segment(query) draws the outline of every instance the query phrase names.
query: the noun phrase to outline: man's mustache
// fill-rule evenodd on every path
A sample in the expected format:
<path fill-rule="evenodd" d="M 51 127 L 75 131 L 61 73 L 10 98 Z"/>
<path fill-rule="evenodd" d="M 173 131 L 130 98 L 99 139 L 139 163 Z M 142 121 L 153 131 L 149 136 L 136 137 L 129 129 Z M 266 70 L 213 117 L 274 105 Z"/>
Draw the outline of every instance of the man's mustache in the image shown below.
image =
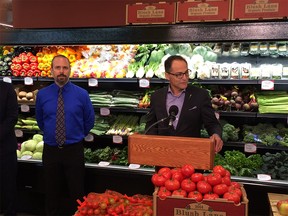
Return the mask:
<path fill-rule="evenodd" d="M 66 79 L 67 76 L 63 74 L 61 74 L 57 76 L 58 78 L 63 77 L 65 77 Z"/>

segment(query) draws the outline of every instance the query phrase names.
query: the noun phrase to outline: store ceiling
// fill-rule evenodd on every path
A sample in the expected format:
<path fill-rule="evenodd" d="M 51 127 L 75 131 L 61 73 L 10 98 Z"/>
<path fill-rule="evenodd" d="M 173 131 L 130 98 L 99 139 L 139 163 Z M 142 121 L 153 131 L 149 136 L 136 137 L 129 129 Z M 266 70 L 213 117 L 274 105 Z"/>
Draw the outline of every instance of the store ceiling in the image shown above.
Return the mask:
<path fill-rule="evenodd" d="M 13 22 L 12 7 L 12 0 L 0 0 L 0 26 L 3 27 L 11 27 L 13 26 Z"/>

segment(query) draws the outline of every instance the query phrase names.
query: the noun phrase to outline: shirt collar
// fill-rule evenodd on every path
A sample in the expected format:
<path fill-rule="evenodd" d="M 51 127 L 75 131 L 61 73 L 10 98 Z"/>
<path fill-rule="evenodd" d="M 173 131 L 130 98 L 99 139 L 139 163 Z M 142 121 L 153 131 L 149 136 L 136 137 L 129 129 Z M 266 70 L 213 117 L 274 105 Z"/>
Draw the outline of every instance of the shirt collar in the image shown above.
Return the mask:
<path fill-rule="evenodd" d="M 168 87 L 168 93 L 169 93 L 174 96 L 175 96 L 172 91 L 170 85 Z M 179 97 L 178 95 L 179 98 L 182 94 L 185 94 L 186 90 L 185 88 L 184 91 L 183 89 L 180 95 L 179 93 Z"/>

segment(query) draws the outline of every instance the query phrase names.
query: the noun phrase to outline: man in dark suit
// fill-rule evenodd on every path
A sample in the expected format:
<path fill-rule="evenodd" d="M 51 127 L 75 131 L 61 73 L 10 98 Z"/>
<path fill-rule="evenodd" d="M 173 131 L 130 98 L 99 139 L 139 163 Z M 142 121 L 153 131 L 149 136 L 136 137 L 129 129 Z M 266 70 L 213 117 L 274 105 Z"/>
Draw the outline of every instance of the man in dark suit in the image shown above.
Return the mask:
<path fill-rule="evenodd" d="M 188 86 L 189 76 L 190 71 L 186 60 L 182 57 L 178 55 L 170 56 L 165 62 L 165 77 L 170 82 L 169 86 L 165 87 L 154 92 L 151 96 L 151 108 L 149 114 L 147 115 L 146 134 L 155 135 L 159 135 L 193 137 L 200 137 L 200 132 L 203 124 L 215 145 L 215 152 L 221 151 L 223 144 L 221 137 L 222 135 L 222 129 L 220 124 L 216 117 L 213 109 L 211 105 L 211 100 L 207 90 L 194 86 Z M 176 115 L 173 125 L 169 126 L 169 122 L 172 123 L 168 116 L 170 115 L 169 111 L 171 106 L 177 106 L 178 111 L 172 110 Z M 166 120 L 162 121 L 160 120 L 166 118 Z M 155 124 L 157 121 L 161 121 L 159 123 Z"/>
<path fill-rule="evenodd" d="M 0 145 L 0 193 L 1 197 L 0 202 L 1 211 L 3 211 L 4 215 L 16 215 L 16 209 L 17 183 L 16 179 L 17 175 L 17 156 L 16 152 L 17 148 L 17 142 L 15 134 L 14 127 L 16 125 L 18 117 L 18 106 L 16 93 L 12 85 L 8 83 L 0 81 L 0 86 Z"/>

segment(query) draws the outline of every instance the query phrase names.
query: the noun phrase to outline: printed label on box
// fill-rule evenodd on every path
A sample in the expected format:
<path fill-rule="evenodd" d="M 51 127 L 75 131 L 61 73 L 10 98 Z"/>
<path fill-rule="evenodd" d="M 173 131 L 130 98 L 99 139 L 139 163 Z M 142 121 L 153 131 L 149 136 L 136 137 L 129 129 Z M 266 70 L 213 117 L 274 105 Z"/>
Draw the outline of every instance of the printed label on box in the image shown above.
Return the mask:
<path fill-rule="evenodd" d="M 252 19 L 268 19 L 283 18 L 287 16 L 288 14 L 287 0 L 240 0 L 242 1 L 237 0 L 233 0 L 232 13 L 232 20 L 239 19 L 247 20 Z"/>
<path fill-rule="evenodd" d="M 126 5 L 126 24 L 160 24 L 175 23 L 175 19 L 176 3 L 155 3 L 151 4 L 138 4 Z"/>
<path fill-rule="evenodd" d="M 213 210 L 209 205 L 198 203 L 193 203 L 188 205 L 184 208 L 174 208 L 174 216 L 180 216 L 193 215 L 197 215 L 202 216 L 209 215 L 226 216 L 226 212 L 214 211 Z"/>
<path fill-rule="evenodd" d="M 198 1 L 178 2 L 177 5 L 177 17 L 176 22 L 188 22 L 209 21 L 221 21 L 225 20 L 226 21 L 230 19 L 230 7 L 231 1 L 227 0 L 211 1 L 208 0 L 204 2 Z"/>

